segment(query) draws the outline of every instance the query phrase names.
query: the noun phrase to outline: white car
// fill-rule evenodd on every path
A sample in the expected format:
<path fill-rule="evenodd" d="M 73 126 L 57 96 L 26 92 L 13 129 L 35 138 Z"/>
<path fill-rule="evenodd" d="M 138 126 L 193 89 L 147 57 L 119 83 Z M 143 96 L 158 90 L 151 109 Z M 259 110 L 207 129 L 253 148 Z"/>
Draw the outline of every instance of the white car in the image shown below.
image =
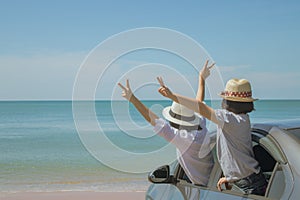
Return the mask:
<path fill-rule="evenodd" d="M 159 168 L 150 173 L 148 177 L 149 181 L 152 182 L 146 194 L 146 199 L 150 200 L 169 199 L 175 200 L 178 199 L 215 200 L 244 200 L 248 199 L 259 200 L 274 200 L 278 199 L 287 200 L 300 200 L 300 194 L 300 119 L 295 120 L 281 121 L 252 125 L 252 137 L 254 154 L 259 163 L 268 182 L 268 186 L 265 196 L 251 195 L 246 195 L 238 188 L 233 186 L 231 190 L 227 190 L 224 188 L 222 192 L 218 191 L 216 187 L 219 179 L 222 175 L 222 171 L 216 158 L 214 149 L 215 164 L 211 173 L 209 183 L 207 187 L 196 186 L 187 179 L 183 170 L 177 161 L 170 166 L 166 165 Z M 212 133 L 212 141 L 215 137 L 215 133 Z"/>

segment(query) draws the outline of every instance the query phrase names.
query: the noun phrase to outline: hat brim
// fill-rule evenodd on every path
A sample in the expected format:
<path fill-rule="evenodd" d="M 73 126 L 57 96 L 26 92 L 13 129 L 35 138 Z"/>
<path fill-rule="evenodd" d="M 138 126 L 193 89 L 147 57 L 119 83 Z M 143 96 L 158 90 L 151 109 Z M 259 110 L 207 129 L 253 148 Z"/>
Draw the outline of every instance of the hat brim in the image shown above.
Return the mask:
<path fill-rule="evenodd" d="M 220 94 L 218 95 L 224 99 L 232 101 L 241 102 L 253 102 L 257 100 L 259 99 L 255 99 L 251 97 L 244 98 L 238 97 L 233 97 L 227 96 Z"/>
<path fill-rule="evenodd" d="M 195 114 L 195 119 L 192 121 L 185 121 L 177 119 L 171 116 L 169 112 L 171 108 L 171 106 L 167 106 L 169 107 L 164 108 L 162 112 L 163 115 L 165 119 L 176 124 L 184 126 L 193 126 L 200 125 L 200 118 L 196 115 Z"/>

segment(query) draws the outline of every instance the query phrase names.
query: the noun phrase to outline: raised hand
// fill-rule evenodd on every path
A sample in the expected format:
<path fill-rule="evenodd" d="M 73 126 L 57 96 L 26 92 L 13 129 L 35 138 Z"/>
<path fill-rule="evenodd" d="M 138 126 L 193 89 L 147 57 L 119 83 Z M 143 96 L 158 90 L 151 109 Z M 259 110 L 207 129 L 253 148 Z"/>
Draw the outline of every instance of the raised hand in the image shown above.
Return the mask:
<path fill-rule="evenodd" d="M 128 78 L 126 81 L 126 87 L 119 83 L 118 84 L 123 91 L 122 94 L 122 96 L 132 103 L 135 107 L 149 123 L 154 126 L 156 125 L 155 120 L 156 119 L 158 119 L 158 116 L 154 113 L 147 107 L 136 97 L 134 95 L 131 90 Z"/>
<path fill-rule="evenodd" d="M 158 90 L 159 93 L 164 96 L 168 98 L 171 98 L 173 94 L 170 90 L 170 89 L 166 87 L 162 79 L 162 77 L 157 77 L 157 79 L 160 85 L 160 88 Z"/>
<path fill-rule="evenodd" d="M 200 70 L 200 74 L 199 74 L 202 79 L 205 80 L 210 74 L 210 69 L 216 64 L 214 63 L 209 66 L 208 67 L 209 60 L 206 60 L 206 62 L 201 71 Z"/>
<path fill-rule="evenodd" d="M 129 81 L 127 78 L 126 83 L 126 87 L 124 86 L 120 83 L 117 84 L 121 87 L 122 91 L 123 89 L 122 96 L 128 100 L 129 102 L 131 98 L 133 95 L 133 94 L 130 87 Z"/>

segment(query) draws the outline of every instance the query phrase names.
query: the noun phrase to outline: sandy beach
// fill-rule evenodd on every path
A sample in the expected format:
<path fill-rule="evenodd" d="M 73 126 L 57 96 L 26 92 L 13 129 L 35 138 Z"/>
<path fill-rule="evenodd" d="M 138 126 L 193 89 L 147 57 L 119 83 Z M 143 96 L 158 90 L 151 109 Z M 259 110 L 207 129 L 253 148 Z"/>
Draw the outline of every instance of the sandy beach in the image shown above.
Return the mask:
<path fill-rule="evenodd" d="M 107 200 L 105 199 L 113 200 L 117 200 L 122 199 L 127 200 L 141 200 L 145 199 L 145 191 L 127 192 L 105 192 L 83 191 L 77 191 L 71 192 L 73 191 L 69 191 L 65 192 L 28 192 L 6 193 L 1 193 L 0 195 L 0 199 L 3 200 Z"/>

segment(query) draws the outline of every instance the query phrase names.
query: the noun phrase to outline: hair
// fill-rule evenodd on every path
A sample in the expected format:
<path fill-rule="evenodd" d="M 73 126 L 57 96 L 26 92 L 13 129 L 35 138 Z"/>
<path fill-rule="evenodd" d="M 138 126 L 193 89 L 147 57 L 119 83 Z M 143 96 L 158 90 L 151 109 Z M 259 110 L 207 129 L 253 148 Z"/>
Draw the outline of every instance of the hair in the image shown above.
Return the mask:
<path fill-rule="evenodd" d="M 200 125 L 190 126 L 186 126 L 177 124 L 170 121 L 169 122 L 170 126 L 179 130 L 184 130 L 189 131 L 200 130 L 198 131 L 202 130 L 202 127 Z"/>
<path fill-rule="evenodd" d="M 222 108 L 232 112 L 236 114 L 246 114 L 252 112 L 254 109 L 255 111 L 253 102 L 242 102 L 232 101 L 224 99 L 223 98 L 222 104 Z"/>

